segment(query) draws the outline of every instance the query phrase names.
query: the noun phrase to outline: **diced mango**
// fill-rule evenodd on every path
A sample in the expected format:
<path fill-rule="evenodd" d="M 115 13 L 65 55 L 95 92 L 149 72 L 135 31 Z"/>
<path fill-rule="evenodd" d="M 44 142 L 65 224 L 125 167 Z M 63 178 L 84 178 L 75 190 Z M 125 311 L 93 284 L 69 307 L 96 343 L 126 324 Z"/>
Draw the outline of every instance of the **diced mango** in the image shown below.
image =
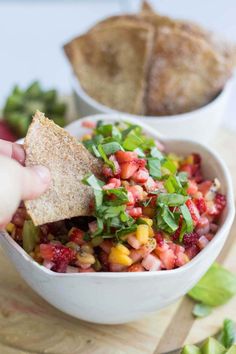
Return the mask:
<path fill-rule="evenodd" d="M 146 222 L 149 226 L 152 226 L 153 224 L 153 220 L 149 218 L 142 218 L 142 220 Z"/>
<path fill-rule="evenodd" d="M 118 249 L 117 250 L 117 245 L 116 247 L 112 247 L 109 256 L 109 262 L 119 264 L 126 266 L 130 266 L 132 263 L 132 262 L 131 258 L 127 255 L 123 253 Z"/>
<path fill-rule="evenodd" d="M 118 244 L 117 244 L 115 248 L 122 253 L 126 255 L 129 255 L 130 253 L 129 249 L 120 243 Z"/>
<path fill-rule="evenodd" d="M 138 240 L 141 244 L 146 244 L 148 242 L 149 232 L 149 226 L 144 224 L 140 224 L 142 225 L 138 225 L 136 232 L 136 236 Z"/>
<path fill-rule="evenodd" d="M 15 229 L 15 225 L 14 224 L 10 222 L 10 224 L 9 222 L 7 226 L 6 227 L 6 231 L 10 233 L 12 233 Z"/>

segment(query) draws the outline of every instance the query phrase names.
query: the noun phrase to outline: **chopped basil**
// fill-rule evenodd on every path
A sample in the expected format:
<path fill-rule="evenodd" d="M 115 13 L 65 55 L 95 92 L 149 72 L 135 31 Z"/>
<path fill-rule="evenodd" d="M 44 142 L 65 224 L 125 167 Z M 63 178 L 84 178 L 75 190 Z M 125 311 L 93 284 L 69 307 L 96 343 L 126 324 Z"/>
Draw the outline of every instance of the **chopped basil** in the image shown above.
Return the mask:
<path fill-rule="evenodd" d="M 169 159 L 164 159 L 166 160 L 162 163 L 162 167 L 165 169 L 169 170 L 171 172 L 169 173 L 175 174 L 177 170 L 177 168 L 173 161 Z"/>
<path fill-rule="evenodd" d="M 110 155 L 115 153 L 115 152 L 120 150 L 124 150 L 122 146 L 117 142 L 109 142 L 111 143 L 102 144 L 103 149 L 106 155 Z"/>
<path fill-rule="evenodd" d="M 186 226 L 186 233 L 189 233 L 193 231 L 194 226 L 192 218 L 188 208 L 186 205 L 187 204 L 184 204 L 180 206 L 180 209 L 184 219 Z"/>
<path fill-rule="evenodd" d="M 158 147 L 152 147 L 150 153 L 151 157 L 154 157 L 160 159 L 158 160 L 162 160 L 164 158 L 162 153 L 156 148 Z"/>
<path fill-rule="evenodd" d="M 171 233 L 175 232 L 178 228 L 178 220 L 176 220 L 174 213 L 170 211 L 170 209 L 165 205 L 161 206 L 163 207 L 158 207 L 157 216 L 157 224 L 158 228 L 166 232 Z"/>
<path fill-rule="evenodd" d="M 219 340 L 221 344 L 225 346 L 227 349 L 231 347 L 236 341 L 236 336 L 235 325 L 233 321 L 229 319 L 225 319 L 223 325 L 223 327 L 217 339 Z"/>
<path fill-rule="evenodd" d="M 113 170 L 114 170 L 114 163 L 110 160 L 108 158 L 106 154 L 102 145 L 100 143 L 97 147 L 98 151 L 99 151 L 100 155 L 106 164 Z"/>
<path fill-rule="evenodd" d="M 157 204 L 161 204 L 171 206 L 180 206 L 184 204 L 189 198 L 188 196 L 184 196 L 180 194 L 172 193 L 173 194 L 168 193 L 164 194 L 165 193 L 161 193 L 158 197 L 157 200 Z"/>
<path fill-rule="evenodd" d="M 159 159 L 158 161 L 158 159 L 154 157 L 155 158 L 148 158 L 148 166 L 149 172 L 152 177 L 161 178 L 161 164 Z"/>

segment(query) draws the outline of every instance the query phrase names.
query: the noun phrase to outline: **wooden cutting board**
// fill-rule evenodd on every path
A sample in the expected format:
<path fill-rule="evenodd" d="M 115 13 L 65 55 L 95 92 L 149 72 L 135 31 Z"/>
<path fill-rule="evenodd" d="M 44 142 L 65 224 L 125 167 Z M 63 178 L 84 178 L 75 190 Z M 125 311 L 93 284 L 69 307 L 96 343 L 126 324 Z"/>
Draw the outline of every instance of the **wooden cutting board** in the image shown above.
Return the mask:
<path fill-rule="evenodd" d="M 193 302 L 186 297 L 182 298 L 178 302 L 159 312 L 153 314 L 139 321 L 123 325 L 106 326 L 87 323 L 70 317 L 55 309 L 38 296 L 21 278 L 0 249 L 0 354 L 27 354 L 31 353 L 66 354 L 156 354 L 164 353 L 180 347 L 185 343 L 193 343 L 215 333 L 221 325 L 224 318 L 228 317 L 236 321 L 236 297 L 226 305 L 215 310 L 208 318 L 195 320 L 191 314 Z M 231 170 L 236 185 L 236 160 L 234 156 L 236 148 L 236 134 L 222 129 L 212 144 L 223 157 Z M 229 269 L 236 272 L 236 244 L 234 240 L 236 233 L 236 222 L 232 229 L 231 234 L 225 247 L 218 260 Z"/>

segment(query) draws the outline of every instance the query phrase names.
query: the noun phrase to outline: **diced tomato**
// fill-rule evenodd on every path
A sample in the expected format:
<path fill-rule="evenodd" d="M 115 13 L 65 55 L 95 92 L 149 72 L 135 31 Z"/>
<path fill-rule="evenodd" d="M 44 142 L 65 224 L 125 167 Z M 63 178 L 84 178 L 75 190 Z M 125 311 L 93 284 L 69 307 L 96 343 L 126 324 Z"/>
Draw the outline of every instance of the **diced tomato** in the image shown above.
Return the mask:
<path fill-rule="evenodd" d="M 137 218 L 141 216 L 142 214 L 142 208 L 140 207 L 135 207 L 133 208 L 132 208 L 128 210 L 127 210 L 129 215 L 134 218 Z"/>
<path fill-rule="evenodd" d="M 82 127 L 90 129 L 92 129 L 96 128 L 96 122 L 91 121 L 87 120 L 85 121 L 83 121 L 81 125 L 82 125 Z"/>
<path fill-rule="evenodd" d="M 135 263 L 137 264 L 132 264 L 132 265 L 128 267 L 127 271 L 130 272 L 141 272 L 145 271 L 144 267 L 139 263 Z"/>
<path fill-rule="evenodd" d="M 149 175 L 149 173 L 147 169 L 145 168 L 139 168 L 134 174 L 132 177 L 132 180 L 137 183 L 143 183 L 147 182 Z"/>
<path fill-rule="evenodd" d="M 131 161 L 129 162 L 125 162 L 120 165 L 121 171 L 121 178 L 124 179 L 128 179 L 137 171 L 139 166 L 138 165 L 136 161 Z"/>
<path fill-rule="evenodd" d="M 142 263 L 141 263 L 144 268 L 149 271 L 156 271 L 161 269 L 161 263 L 160 259 L 158 259 L 155 255 L 151 254 L 149 254 L 143 259 Z"/>
<path fill-rule="evenodd" d="M 196 182 L 192 180 L 189 180 L 188 185 L 187 193 L 190 195 L 194 195 L 198 190 L 198 186 Z"/>
<path fill-rule="evenodd" d="M 85 232 L 77 228 L 74 227 L 70 230 L 69 235 L 69 239 L 70 241 L 75 243 L 79 245 L 81 245 L 85 244 L 84 238 Z"/>
<path fill-rule="evenodd" d="M 139 157 L 138 156 L 136 152 L 131 152 L 119 150 L 115 154 L 117 160 L 120 164 L 126 162 L 130 162 L 135 160 Z"/>
<path fill-rule="evenodd" d="M 200 216 L 199 212 L 197 208 L 191 199 L 188 199 L 186 202 L 186 204 L 188 208 L 190 213 L 193 220 L 194 225 L 196 226 L 200 218 Z"/>

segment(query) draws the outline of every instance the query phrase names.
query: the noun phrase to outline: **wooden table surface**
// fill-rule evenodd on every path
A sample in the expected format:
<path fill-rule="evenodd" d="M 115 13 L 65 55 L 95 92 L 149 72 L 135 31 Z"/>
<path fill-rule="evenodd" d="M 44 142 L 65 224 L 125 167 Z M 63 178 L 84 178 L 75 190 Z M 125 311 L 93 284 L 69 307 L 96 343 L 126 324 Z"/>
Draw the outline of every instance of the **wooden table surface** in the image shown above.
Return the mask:
<path fill-rule="evenodd" d="M 152 314 L 142 320 L 123 325 L 115 325 L 111 326 L 90 324 L 70 317 L 55 309 L 38 296 L 21 278 L 0 248 L 0 354 L 27 354 L 31 353 L 70 354 L 147 354 L 153 353 L 158 354 L 166 352 L 181 346 L 185 343 L 192 343 L 201 340 L 217 331 L 224 318 L 229 317 L 236 321 L 236 297 L 225 306 L 215 309 L 211 315 L 204 319 L 194 320 L 191 314 L 193 303 L 186 296 L 176 303 L 161 311 Z M 222 129 L 212 144 L 222 156 L 228 165 L 232 174 L 235 186 L 236 180 L 236 160 L 234 156 L 236 148 L 236 134 Z M 231 234 L 219 260 L 229 269 L 236 272 L 236 244 L 233 239 L 236 232 L 236 223 L 232 229 Z"/>

